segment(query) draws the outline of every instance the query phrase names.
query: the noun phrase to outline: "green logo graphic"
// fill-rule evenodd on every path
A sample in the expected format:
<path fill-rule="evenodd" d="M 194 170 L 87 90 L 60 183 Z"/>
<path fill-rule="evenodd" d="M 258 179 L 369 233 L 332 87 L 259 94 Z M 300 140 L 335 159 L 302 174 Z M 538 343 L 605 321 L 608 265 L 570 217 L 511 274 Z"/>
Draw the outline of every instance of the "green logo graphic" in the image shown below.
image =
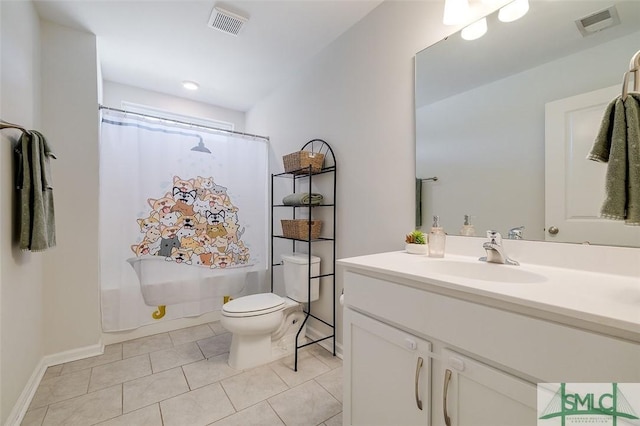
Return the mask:
<path fill-rule="evenodd" d="M 561 383 L 560 387 L 542 413 L 539 419 L 544 420 L 559 417 L 561 420 L 561 425 L 565 426 L 567 417 L 576 416 L 584 416 L 593 415 L 610 417 L 612 421 L 613 426 L 616 426 L 618 418 L 635 420 L 639 419 L 628 400 L 620 390 L 617 383 L 612 383 L 612 388 L 611 393 L 607 392 L 601 393 L 567 393 L 566 387 L 566 383 Z"/>

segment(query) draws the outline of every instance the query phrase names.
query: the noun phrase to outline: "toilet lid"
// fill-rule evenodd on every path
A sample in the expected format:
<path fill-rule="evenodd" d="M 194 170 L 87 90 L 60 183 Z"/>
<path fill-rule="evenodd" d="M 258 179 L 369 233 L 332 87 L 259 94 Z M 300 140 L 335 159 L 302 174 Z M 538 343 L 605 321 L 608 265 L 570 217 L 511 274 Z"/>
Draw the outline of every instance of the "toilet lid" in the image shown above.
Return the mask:
<path fill-rule="evenodd" d="M 230 316 L 252 316 L 261 315 L 277 311 L 284 308 L 285 302 L 283 298 L 273 293 L 262 293 L 242 297 L 235 299 L 224 304 L 222 308 L 223 315 Z"/>

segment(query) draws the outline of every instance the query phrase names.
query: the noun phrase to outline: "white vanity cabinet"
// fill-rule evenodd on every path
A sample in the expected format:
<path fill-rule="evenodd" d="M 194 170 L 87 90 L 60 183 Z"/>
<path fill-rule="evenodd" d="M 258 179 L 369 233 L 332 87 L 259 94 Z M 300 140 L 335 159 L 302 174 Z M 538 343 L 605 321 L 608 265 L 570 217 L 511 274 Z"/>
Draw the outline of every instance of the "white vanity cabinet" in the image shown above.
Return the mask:
<path fill-rule="evenodd" d="M 428 424 L 430 403 L 430 360 L 431 346 L 430 342 L 360 314 L 354 311 L 347 312 L 349 328 L 348 332 L 350 344 L 348 358 L 354 361 L 349 364 L 351 379 L 345 392 L 350 396 L 350 424 L 371 425 L 387 425 L 404 424 L 411 425 Z"/>
<path fill-rule="evenodd" d="M 640 344 L 547 320 L 504 308 L 491 306 L 491 299 L 452 292 L 427 279 L 394 273 L 385 274 L 347 261 L 339 261 L 342 273 L 345 299 L 344 322 L 344 425 L 535 426 L 537 422 L 537 383 L 608 382 L 640 382 Z M 421 371 L 416 374 L 419 359 L 423 359 Z M 422 411 L 417 408 L 417 399 L 422 400 Z"/>
<path fill-rule="evenodd" d="M 505 372 L 488 366 L 473 359 L 444 348 L 440 353 L 441 361 L 435 363 L 441 373 L 442 393 L 438 395 L 438 400 L 442 401 L 441 410 L 434 410 L 433 425 L 447 425 L 445 418 L 449 419 L 449 425 L 470 426 L 515 426 L 536 425 L 536 385 Z M 434 381 L 434 387 L 439 384 Z"/>

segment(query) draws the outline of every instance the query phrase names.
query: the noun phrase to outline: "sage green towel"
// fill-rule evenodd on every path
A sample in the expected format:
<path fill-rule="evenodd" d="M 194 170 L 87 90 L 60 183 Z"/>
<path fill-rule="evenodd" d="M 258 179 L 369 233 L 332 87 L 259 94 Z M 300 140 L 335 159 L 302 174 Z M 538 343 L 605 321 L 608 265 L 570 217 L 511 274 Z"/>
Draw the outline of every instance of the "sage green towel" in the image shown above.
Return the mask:
<path fill-rule="evenodd" d="M 322 203 L 323 199 L 322 194 L 314 193 L 309 194 L 309 193 L 304 192 L 302 193 L 294 193 L 284 197 L 283 202 L 284 205 L 298 206 L 309 205 L 318 205 Z"/>
<path fill-rule="evenodd" d="M 22 250 L 41 251 L 56 245 L 55 222 L 53 195 L 53 187 L 49 162 L 50 158 L 56 158 L 47 143 L 46 139 L 40 132 L 32 131 L 24 132 L 18 145 L 15 150 L 17 162 L 17 178 L 16 185 L 20 192 L 20 237 L 19 245 Z"/>
<path fill-rule="evenodd" d="M 640 225 L 640 93 L 630 93 L 624 101 L 619 97 L 613 100 L 607 107 L 597 136 L 593 146 L 587 158 L 591 160 L 608 163 L 605 186 L 606 194 L 601 210 L 601 217 L 617 220 L 624 220 L 626 225 Z"/>

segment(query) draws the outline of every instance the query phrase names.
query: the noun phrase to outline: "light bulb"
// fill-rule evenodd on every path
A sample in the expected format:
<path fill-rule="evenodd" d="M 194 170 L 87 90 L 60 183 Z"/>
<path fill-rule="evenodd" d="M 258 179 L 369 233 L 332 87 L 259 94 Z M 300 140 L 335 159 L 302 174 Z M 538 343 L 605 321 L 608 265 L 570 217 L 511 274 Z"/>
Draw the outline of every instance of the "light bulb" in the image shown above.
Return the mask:
<path fill-rule="evenodd" d="M 469 5 L 468 0 L 445 0 L 443 22 L 446 25 L 456 25 L 462 23 L 467 18 L 469 10 Z"/>
<path fill-rule="evenodd" d="M 498 15 L 498 19 L 503 22 L 511 22 L 516 20 L 522 17 L 528 12 L 529 8 L 529 0 L 516 0 L 511 3 L 501 8 Z"/>
<path fill-rule="evenodd" d="M 461 31 L 461 37 L 465 40 L 474 40 L 479 38 L 483 36 L 487 31 L 487 22 L 486 18 L 482 18 L 466 27 Z"/>

